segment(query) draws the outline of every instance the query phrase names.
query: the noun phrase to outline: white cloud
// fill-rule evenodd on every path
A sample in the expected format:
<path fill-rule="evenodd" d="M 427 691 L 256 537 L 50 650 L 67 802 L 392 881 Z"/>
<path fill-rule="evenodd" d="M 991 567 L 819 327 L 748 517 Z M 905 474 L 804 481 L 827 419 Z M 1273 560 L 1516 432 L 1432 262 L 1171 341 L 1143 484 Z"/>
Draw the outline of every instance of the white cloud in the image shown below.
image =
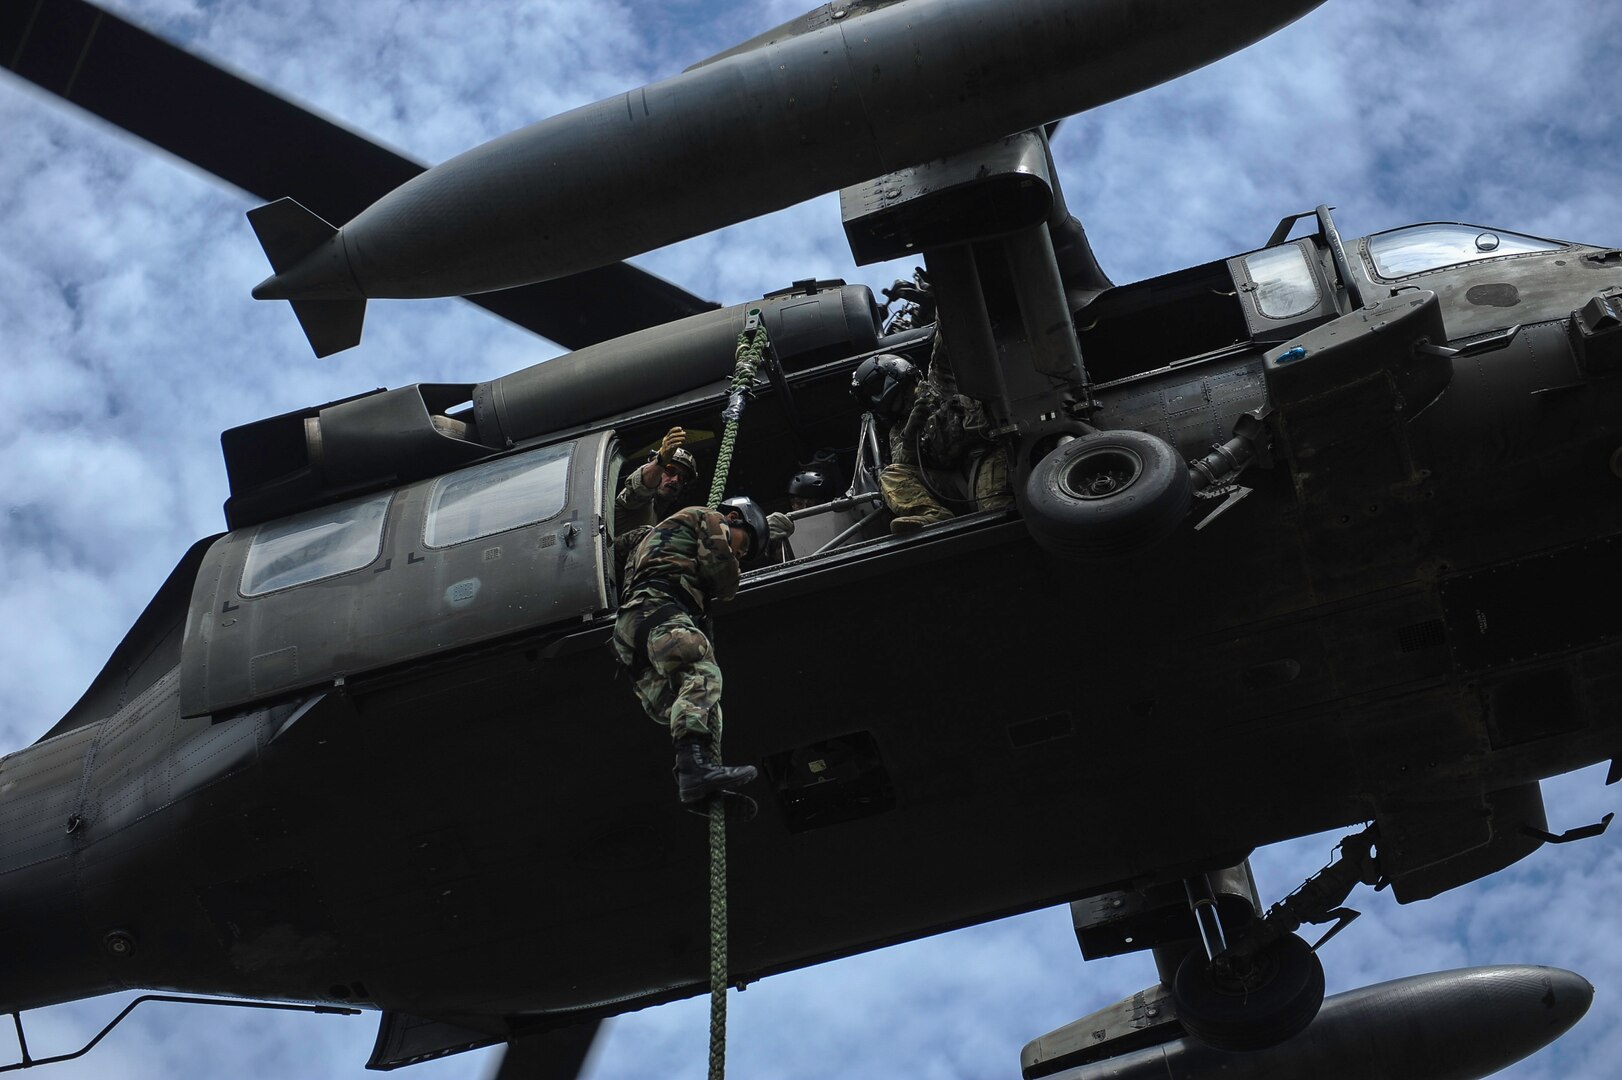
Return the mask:
<path fill-rule="evenodd" d="M 7 515 L 0 523 L 0 718 L 8 749 L 37 738 L 78 697 L 176 559 L 196 536 L 218 530 L 226 485 L 217 440 L 223 428 L 382 385 L 486 380 L 556 351 L 458 301 L 373 303 L 360 349 L 315 362 L 285 305 L 254 303 L 246 293 L 267 271 L 238 195 L 5 77 L 0 86 L 0 361 L 9 418 L 0 438 Z M 1330 201 L 1348 237 L 1420 219 L 1452 218 L 1593 242 L 1622 242 L 1614 189 L 1622 127 L 1609 90 L 1622 28 L 1605 0 L 1332 1 L 1254 50 L 1065 124 L 1055 147 L 1069 198 L 1114 279 L 1128 281 L 1258 247 L 1280 216 Z M 373 0 L 350 4 L 120 0 L 115 10 L 218 58 L 421 160 L 440 160 L 508 129 L 666 75 L 803 11 L 793 0 L 715 5 L 696 0 L 452 5 Z M 1013 1076 L 1022 1042 L 1151 983 L 1155 973 L 1143 956 L 1084 966 L 1062 907 L 773 978 L 732 999 L 732 1066 L 735 1076 Z M 1402 908 L 1362 890 L 1352 901 L 1369 913 L 1326 950 L 1332 990 L 1423 970 L 1483 962 L 1549 962 L 1577 969 L 1600 985 L 1592 1015 L 1554 1049 L 1505 1076 L 1601 1078 L 1622 1052 L 1622 956 L 1607 903 L 1622 887 L 1622 860 L 1611 836 L 1537 854 L 1501 875 L 1434 901 Z M 212 1014 L 148 1006 L 88 1058 L 56 1068 L 62 1078 L 361 1076 L 374 1020 Z M 639 257 L 638 263 L 705 296 L 736 303 L 799 278 L 841 276 L 881 286 L 911 266 L 851 267 L 831 196 Z M 702 1076 L 706 1003 L 699 999 L 614 1020 L 591 1076 L 605 1078 Z M 116 1010 L 113 1001 L 93 1001 L 30 1017 L 35 1054 L 77 1046 Z M 1616 805 L 1593 771 L 1549 784 L 1552 828 L 1583 824 Z M 1272 900 L 1322 865 L 1332 836 L 1270 848 L 1257 861 Z M 412 1078 L 469 1077 L 490 1058 L 483 1054 L 412 1069 Z"/>

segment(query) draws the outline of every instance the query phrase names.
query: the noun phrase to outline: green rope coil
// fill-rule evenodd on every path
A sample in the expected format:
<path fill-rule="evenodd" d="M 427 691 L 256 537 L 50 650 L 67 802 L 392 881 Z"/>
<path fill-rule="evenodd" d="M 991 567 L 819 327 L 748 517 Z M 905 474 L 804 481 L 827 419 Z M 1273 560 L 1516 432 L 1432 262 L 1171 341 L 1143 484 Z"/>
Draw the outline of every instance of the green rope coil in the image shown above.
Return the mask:
<path fill-rule="evenodd" d="M 729 980 L 728 956 L 725 825 L 725 800 L 712 797 L 709 813 L 710 899 L 710 982 L 711 996 L 708 1080 L 725 1080 L 726 994 Z M 736 365 L 730 384 L 731 395 L 711 487 L 708 505 L 717 510 L 724 497 L 725 487 L 736 442 L 744 395 L 754 384 L 757 368 L 770 344 L 759 309 L 750 309 L 735 350 Z M 720 765 L 722 725 L 718 709 L 710 747 L 711 760 Z"/>

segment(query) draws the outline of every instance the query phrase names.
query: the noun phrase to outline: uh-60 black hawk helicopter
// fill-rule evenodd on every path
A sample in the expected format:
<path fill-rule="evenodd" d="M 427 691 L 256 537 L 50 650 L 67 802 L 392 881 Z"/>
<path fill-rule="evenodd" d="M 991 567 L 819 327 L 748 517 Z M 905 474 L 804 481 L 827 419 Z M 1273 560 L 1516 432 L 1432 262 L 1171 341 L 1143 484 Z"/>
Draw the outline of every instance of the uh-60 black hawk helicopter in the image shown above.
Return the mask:
<path fill-rule="evenodd" d="M 1345 240 L 1323 206 L 1255 251 L 1127 286 L 1105 278 L 1061 195 L 1042 125 L 1229 52 L 1315 5 L 943 5 L 904 1 L 823 8 L 661 84 L 537 125 L 427 172 L 334 230 L 312 209 L 271 202 L 254 219 L 277 273 L 259 292 L 290 299 L 318 352 L 353 343 L 366 296 L 470 293 L 566 275 L 836 186 L 858 261 L 920 254 L 929 285 L 887 325 L 867 289 L 820 282 L 614 338 L 488 383 L 402 387 L 278 416 L 226 432 L 229 531 L 190 550 L 82 699 L 40 742 L 0 761 L 9 949 L 0 1002 L 17 1011 L 128 986 L 374 1006 L 384 1015 L 372 1064 L 385 1068 L 502 1040 L 543 1053 L 608 1014 L 693 993 L 704 979 L 699 866 L 677 854 L 693 833 L 603 648 L 614 605 L 611 496 L 624 466 L 671 424 L 717 429 L 735 340 L 751 307 L 769 328 L 779 370 L 756 387 L 735 490 L 774 491 L 807 447 L 843 447 L 850 495 L 800 512 L 788 559 L 751 573 L 722 623 L 732 759 L 763 765 L 762 817 L 733 835 L 733 975 L 742 980 L 1066 899 L 1088 958 L 1152 948 L 1164 985 L 1031 1042 L 1025 1075 L 1178 1076 L 1221 1063 L 1234 1075 L 1404 1067 L 1404 1075 L 1482 1075 L 1557 1035 L 1587 1008 L 1583 980 L 1551 969 L 1492 968 L 1346 995 L 1319 1012 L 1323 972 L 1297 924 L 1344 925 L 1344 896 L 1360 879 L 1415 901 L 1494 872 L 1549 840 L 1538 779 L 1614 756 L 1615 547 L 1622 264 L 1617 251 L 1471 226 L 1428 224 Z M 966 515 L 907 538 L 888 538 L 871 487 L 878 456 L 848 391 L 852 369 L 881 352 L 927 364 L 939 321 L 963 390 L 984 401 L 1014 466 L 1017 510 Z M 1257 844 L 1372 820 L 1348 838 L 1342 859 L 1269 915 L 1244 864 Z M 796 695 L 782 659 L 798 641 L 837 642 L 853 705 Z M 93 8 L 46 2 L 5 39 L 15 70 L 50 86 L 49 29 Z M 774 184 L 743 167 L 719 203 L 672 184 L 711 155 L 756 138 Z M 388 823 L 386 843 L 325 844 L 333 817 Z M 642 171 L 591 172 L 625 146 L 649 156 Z M 898 93 L 864 99 L 850 73 L 897 79 Z M 850 611 L 905 613 L 910 632 L 898 637 Z M 67 71 L 94 86 L 95 55 L 80 38 Z M 1552 619 L 1546 597 L 1582 592 L 1595 603 Z M 968 659 L 995 677 L 928 681 Z M 1370 1025 L 1384 1040 L 1345 1050 Z"/>

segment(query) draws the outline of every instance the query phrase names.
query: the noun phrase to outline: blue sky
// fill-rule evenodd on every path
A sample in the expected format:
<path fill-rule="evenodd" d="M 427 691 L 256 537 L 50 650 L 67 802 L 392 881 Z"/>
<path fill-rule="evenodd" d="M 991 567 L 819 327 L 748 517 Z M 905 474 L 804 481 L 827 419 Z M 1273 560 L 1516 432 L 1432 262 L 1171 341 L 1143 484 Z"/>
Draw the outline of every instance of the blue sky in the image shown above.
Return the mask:
<path fill-rule="evenodd" d="M 286 305 L 254 302 L 247 293 L 269 271 L 242 214 L 252 201 L 5 76 L 0 89 L 0 357 L 10 422 L 0 426 L 5 511 L 0 529 L 0 750 L 29 744 L 74 702 L 190 541 L 219 529 L 226 488 L 217 435 L 225 427 L 379 386 L 488 380 L 557 350 L 459 301 L 374 302 L 360 348 L 314 361 Z M 1055 147 L 1067 196 L 1114 280 L 1129 281 L 1259 247 L 1280 217 L 1330 202 L 1348 238 L 1418 220 L 1452 219 L 1594 243 L 1622 244 L 1616 188 L 1622 133 L 1613 87 L 1622 26 L 1617 0 L 1334 0 L 1271 39 L 1196 74 L 1066 122 Z M 435 162 L 522 124 L 654 80 L 802 12 L 798 3 L 611 2 L 595 0 L 495 3 L 123 0 L 110 7 L 417 158 Z M 734 1076 L 1014 1077 L 1024 1041 L 1152 983 L 1152 967 L 1140 957 L 1083 965 L 1063 907 L 768 980 L 733 998 L 731 1064 Z M 1546 850 L 1494 878 L 1408 909 L 1361 890 L 1353 900 L 1369 914 L 1324 950 L 1331 992 L 1380 979 L 1475 963 L 1532 962 L 1572 967 L 1599 987 L 1591 1015 L 1554 1048 L 1503 1074 L 1521 1079 L 1609 1077 L 1622 1053 L 1622 956 L 1611 899 L 1622 893 L 1622 854 L 1613 836 Z M 56 1069 L 67 1079 L 360 1077 L 374 1019 L 284 1018 L 148 1006 L 88 1058 Z M 796 279 L 842 277 L 882 286 L 908 266 L 852 268 L 831 196 L 638 258 L 636 263 L 717 301 L 741 302 Z M 705 1002 L 695 1000 L 614 1020 L 587 1075 L 598 1078 L 701 1077 L 704 1068 Z M 1552 828 L 1588 823 L 1620 802 L 1599 769 L 1546 784 Z M 1274 900 L 1328 860 L 1332 835 L 1278 845 L 1255 858 L 1264 893 Z M 117 1009 L 99 1000 L 29 1017 L 35 1054 L 76 1047 Z M 482 1076 L 489 1054 L 415 1068 L 416 1079 Z"/>

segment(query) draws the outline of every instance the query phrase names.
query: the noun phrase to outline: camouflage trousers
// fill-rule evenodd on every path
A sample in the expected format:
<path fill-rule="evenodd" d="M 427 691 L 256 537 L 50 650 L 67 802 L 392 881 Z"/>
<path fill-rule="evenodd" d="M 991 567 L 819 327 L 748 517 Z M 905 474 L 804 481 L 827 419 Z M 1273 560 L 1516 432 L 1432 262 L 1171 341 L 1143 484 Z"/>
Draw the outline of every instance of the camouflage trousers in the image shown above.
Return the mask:
<path fill-rule="evenodd" d="M 690 616 L 668 605 L 647 604 L 621 609 L 614 629 L 613 648 L 620 663 L 633 670 L 633 689 L 645 712 L 657 723 L 668 726 L 673 740 L 690 732 L 707 735 L 719 730 L 722 673 L 715 660 L 711 642 Z M 635 643 L 645 624 L 653 619 L 659 620 L 646 631 L 645 665 L 639 663 Z"/>
<path fill-rule="evenodd" d="M 878 478 L 881 496 L 894 517 L 916 527 L 950 519 L 955 515 L 932 494 L 926 486 L 918 466 L 892 463 L 881 470 Z M 1014 504 L 1006 456 L 1002 448 L 991 448 L 984 454 L 971 459 L 966 479 L 975 510 L 1003 509 Z M 949 491 L 945 495 L 955 498 L 969 492 Z"/>
<path fill-rule="evenodd" d="M 899 532 L 910 526 L 914 528 L 950 519 L 955 514 L 933 496 L 925 485 L 918 466 L 892 463 L 883 467 L 878 477 L 880 492 L 884 502 L 893 515 L 892 531 Z"/>
<path fill-rule="evenodd" d="M 1005 509 L 1013 505 L 1014 501 L 1008 463 L 1008 453 L 1001 447 L 995 446 L 971 460 L 971 475 L 976 511 Z"/>

